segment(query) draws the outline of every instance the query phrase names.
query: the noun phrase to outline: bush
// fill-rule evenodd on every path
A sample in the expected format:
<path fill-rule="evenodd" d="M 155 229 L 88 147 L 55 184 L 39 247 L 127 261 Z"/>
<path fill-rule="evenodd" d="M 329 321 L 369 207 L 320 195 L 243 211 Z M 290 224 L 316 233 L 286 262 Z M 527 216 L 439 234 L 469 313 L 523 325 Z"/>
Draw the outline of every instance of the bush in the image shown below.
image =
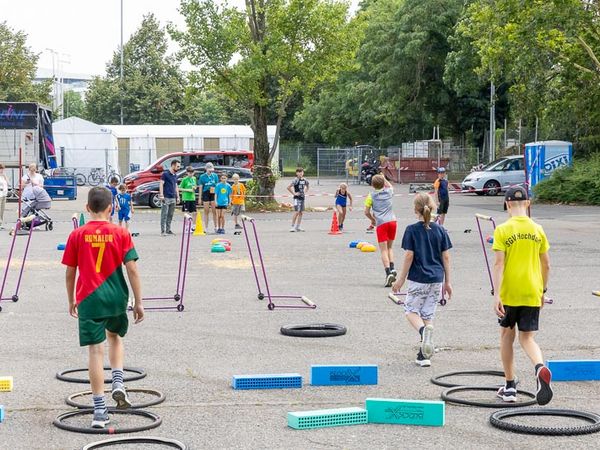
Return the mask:
<path fill-rule="evenodd" d="M 545 202 L 576 203 L 595 205 L 600 205 L 600 154 L 596 154 L 585 159 L 575 160 L 572 166 L 554 171 L 550 177 L 537 184 L 533 189 L 536 200 Z"/>

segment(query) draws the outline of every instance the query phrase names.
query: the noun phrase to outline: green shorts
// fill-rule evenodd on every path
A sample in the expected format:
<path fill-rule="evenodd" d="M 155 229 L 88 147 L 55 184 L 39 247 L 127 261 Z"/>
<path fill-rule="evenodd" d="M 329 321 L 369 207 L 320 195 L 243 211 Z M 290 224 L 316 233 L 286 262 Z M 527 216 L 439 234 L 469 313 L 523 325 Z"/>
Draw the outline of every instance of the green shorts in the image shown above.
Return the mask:
<path fill-rule="evenodd" d="M 79 336 L 80 346 L 85 346 L 97 344 L 104 342 L 106 339 L 106 330 L 116 334 L 122 337 L 126 335 L 128 328 L 128 318 L 126 312 L 119 315 L 106 318 L 96 319 L 85 319 L 79 318 Z"/>

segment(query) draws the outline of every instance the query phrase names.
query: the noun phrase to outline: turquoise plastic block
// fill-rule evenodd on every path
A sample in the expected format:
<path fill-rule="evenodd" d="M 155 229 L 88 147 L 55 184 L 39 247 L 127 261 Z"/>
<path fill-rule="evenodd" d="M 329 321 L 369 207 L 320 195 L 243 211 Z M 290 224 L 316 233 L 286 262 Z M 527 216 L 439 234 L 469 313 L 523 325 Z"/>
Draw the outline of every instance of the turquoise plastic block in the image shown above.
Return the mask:
<path fill-rule="evenodd" d="M 431 401 L 392 399 L 368 398 L 366 401 L 366 408 L 368 412 L 369 423 L 401 424 L 408 425 L 435 426 L 443 426 L 445 423 L 445 403 L 442 401 Z"/>
<path fill-rule="evenodd" d="M 600 380 L 600 360 L 547 360 L 546 365 L 552 373 L 552 381 L 587 381 Z"/>
<path fill-rule="evenodd" d="M 0 405 L 0 422 L 1 424 L 4 420 L 5 414 L 4 406 L 2 405 Z"/>
<path fill-rule="evenodd" d="M 232 385 L 233 389 L 241 390 L 260 389 L 272 389 L 295 388 L 302 388 L 302 375 L 295 373 L 285 373 L 283 374 L 268 374 L 246 375 L 237 375 L 233 376 Z"/>
<path fill-rule="evenodd" d="M 366 410 L 358 407 L 349 407 L 351 408 L 330 409 L 322 410 L 292 412 L 288 412 L 288 426 L 295 429 L 305 429 L 329 427 L 353 425 L 364 424 L 368 424 L 368 414 Z"/>

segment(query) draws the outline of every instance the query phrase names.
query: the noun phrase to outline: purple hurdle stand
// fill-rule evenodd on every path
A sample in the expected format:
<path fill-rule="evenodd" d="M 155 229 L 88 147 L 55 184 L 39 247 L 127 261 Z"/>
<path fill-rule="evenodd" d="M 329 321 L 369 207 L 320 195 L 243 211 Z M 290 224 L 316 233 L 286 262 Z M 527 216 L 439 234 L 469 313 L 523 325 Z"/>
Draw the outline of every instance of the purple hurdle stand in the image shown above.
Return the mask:
<path fill-rule="evenodd" d="M 496 223 L 493 217 L 477 213 L 475 215 L 476 220 L 482 248 L 487 270 L 491 288 L 491 294 L 494 295 L 495 291 L 491 269 L 489 262 L 488 256 L 488 252 L 485 244 L 485 240 L 483 236 L 482 229 L 480 221 L 487 221 L 491 222 L 493 230 L 497 229 L 496 228 Z M 549 304 L 553 304 L 553 299 L 549 298 L 545 298 L 544 303 Z"/>
<path fill-rule="evenodd" d="M 259 240 L 256 227 L 255 220 L 247 216 L 241 216 L 243 229 L 246 242 L 258 291 L 258 299 L 262 300 L 267 297 L 269 303 L 267 307 L 270 311 L 276 308 L 299 309 L 314 309 L 318 306 L 305 296 L 299 295 L 272 295 L 270 291 L 267 275 Z M 255 243 L 259 262 L 261 267 L 262 277 L 264 283 L 265 291 L 262 290 L 260 281 L 252 248 L 249 237 L 247 222 L 251 223 L 253 234 L 253 239 Z M 275 304 L 273 299 L 290 300 L 299 300 L 305 304 L 303 305 Z"/>
<path fill-rule="evenodd" d="M 18 234 L 17 231 L 21 229 L 21 218 L 19 218 L 16 223 L 6 265 L 3 276 L 2 283 L 0 287 L 0 302 L 10 300 L 16 303 L 19 299 L 19 296 L 18 296 L 27 255 L 34 227 L 30 225 L 26 246 L 24 251 L 18 278 L 14 294 L 10 297 L 3 297 L 5 287 L 14 249 L 16 238 Z M 2 311 L 1 306 L 0 311 Z"/>
<path fill-rule="evenodd" d="M 79 221 L 77 215 L 77 213 L 75 213 L 72 217 L 72 219 L 73 229 L 77 229 L 79 226 Z"/>
<path fill-rule="evenodd" d="M 178 269 L 178 274 L 176 290 L 175 294 L 171 296 L 153 297 L 144 297 L 143 301 L 154 301 L 173 300 L 178 303 L 175 305 L 156 306 L 144 307 L 144 309 L 148 311 L 155 310 L 170 310 L 174 309 L 180 312 L 184 311 L 184 303 L 183 305 L 188 263 L 192 221 L 192 217 L 186 213 L 184 216 L 182 231 Z"/>

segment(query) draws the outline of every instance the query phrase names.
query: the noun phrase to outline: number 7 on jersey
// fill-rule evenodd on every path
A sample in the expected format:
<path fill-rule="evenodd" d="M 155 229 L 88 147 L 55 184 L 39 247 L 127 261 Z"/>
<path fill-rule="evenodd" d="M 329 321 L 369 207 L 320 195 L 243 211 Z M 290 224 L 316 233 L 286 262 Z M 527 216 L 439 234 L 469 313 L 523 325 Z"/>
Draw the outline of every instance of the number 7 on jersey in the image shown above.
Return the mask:
<path fill-rule="evenodd" d="M 106 245 L 106 244 L 107 243 L 104 242 L 100 243 L 92 243 L 92 248 L 99 248 L 99 250 L 96 261 L 96 265 L 95 267 L 96 273 L 100 273 L 101 269 L 102 262 Z"/>

